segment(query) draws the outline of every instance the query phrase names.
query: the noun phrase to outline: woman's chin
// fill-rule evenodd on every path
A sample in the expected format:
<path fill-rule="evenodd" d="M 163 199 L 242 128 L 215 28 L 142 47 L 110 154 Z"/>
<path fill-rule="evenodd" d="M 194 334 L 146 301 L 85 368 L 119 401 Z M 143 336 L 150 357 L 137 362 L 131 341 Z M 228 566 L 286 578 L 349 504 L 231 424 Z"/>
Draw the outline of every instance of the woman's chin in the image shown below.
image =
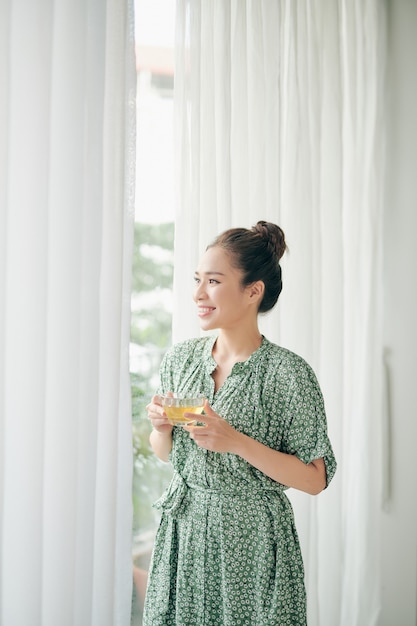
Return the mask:
<path fill-rule="evenodd" d="M 208 331 L 213 330 L 217 328 L 215 324 L 214 324 L 208 320 L 201 319 L 199 320 L 200 328 L 200 329 L 204 331 Z"/>

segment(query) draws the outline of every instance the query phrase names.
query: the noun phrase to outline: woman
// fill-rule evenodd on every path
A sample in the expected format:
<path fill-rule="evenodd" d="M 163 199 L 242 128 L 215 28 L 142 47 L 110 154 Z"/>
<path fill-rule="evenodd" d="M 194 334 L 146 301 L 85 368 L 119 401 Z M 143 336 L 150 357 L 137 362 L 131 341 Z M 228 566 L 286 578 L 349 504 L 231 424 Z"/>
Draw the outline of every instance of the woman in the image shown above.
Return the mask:
<path fill-rule="evenodd" d="M 218 236 L 202 256 L 195 275 L 194 299 L 202 330 L 218 330 L 218 335 L 188 340 L 174 346 L 167 352 L 161 365 L 159 393 L 176 392 L 206 395 L 204 426 L 172 427 L 168 422 L 158 396 L 154 396 L 147 409 L 153 428 L 150 439 L 153 450 L 160 459 L 172 462 L 175 471 L 170 485 L 156 505 L 162 514 L 150 567 L 143 626 L 181 625 L 186 626 L 277 626 L 306 624 L 306 604 L 303 564 L 291 504 L 283 491 L 292 487 L 314 495 L 322 491 L 334 475 L 336 463 L 328 435 L 322 395 L 314 372 L 301 357 L 268 341 L 258 330 L 258 315 L 273 308 L 282 289 L 280 260 L 286 248 L 284 233 L 277 225 L 260 220 L 252 229 L 233 228 Z"/>

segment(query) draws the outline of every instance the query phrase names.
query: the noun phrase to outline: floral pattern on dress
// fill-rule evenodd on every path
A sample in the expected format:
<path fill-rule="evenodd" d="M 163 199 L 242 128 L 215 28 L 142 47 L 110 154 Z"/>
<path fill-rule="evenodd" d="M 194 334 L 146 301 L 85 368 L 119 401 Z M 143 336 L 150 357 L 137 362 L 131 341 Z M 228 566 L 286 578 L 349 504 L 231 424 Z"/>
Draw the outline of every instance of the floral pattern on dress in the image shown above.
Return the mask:
<path fill-rule="evenodd" d="M 276 482 L 235 454 L 212 452 L 199 448 L 184 429 L 174 426 L 171 461 L 175 470 L 171 483 L 155 506 L 161 510 L 161 519 L 156 538 L 150 569 L 143 624 L 149 626 L 303 626 L 306 622 L 306 601 L 303 563 L 291 504 L 284 492 L 287 487 Z M 173 391 L 205 394 L 213 409 L 235 428 L 271 448 L 295 455 L 305 463 L 324 456 L 328 485 L 336 469 L 336 462 L 327 433 L 327 425 L 322 395 L 314 371 L 301 357 L 263 338 L 261 346 L 244 362 L 236 364 L 220 389 L 215 392 L 212 374 L 216 365 L 211 353 L 216 337 L 205 337 L 186 341 L 172 347 L 166 354 L 161 365 L 159 392 Z"/>

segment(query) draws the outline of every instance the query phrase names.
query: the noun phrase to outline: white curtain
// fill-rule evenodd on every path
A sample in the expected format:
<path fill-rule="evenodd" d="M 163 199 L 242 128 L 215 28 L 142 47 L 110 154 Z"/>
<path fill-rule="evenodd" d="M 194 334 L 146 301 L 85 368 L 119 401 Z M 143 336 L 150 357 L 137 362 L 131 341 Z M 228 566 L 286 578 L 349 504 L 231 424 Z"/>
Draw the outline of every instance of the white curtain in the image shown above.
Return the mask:
<path fill-rule="evenodd" d="M 128 351 L 130 324 L 130 279 L 133 224 L 135 80 L 132 3 L 122 0 L 2 0 L 0 4 L 0 499 L 0 626 L 103 626 L 130 624 L 132 567 L 131 558 L 131 485 L 132 461 Z"/>
<path fill-rule="evenodd" d="M 230 226 L 250 226 L 262 218 L 282 225 L 291 251 L 282 259 L 284 288 L 276 311 L 263 320 L 263 332 L 271 339 L 304 356 L 317 372 L 326 400 L 329 428 L 339 465 L 338 473 L 327 491 L 315 498 L 299 493 L 292 494 L 305 560 L 310 626 L 374 626 L 377 622 L 380 607 L 379 558 L 379 529 L 382 493 L 387 493 L 382 481 L 383 407 L 380 291 L 381 287 L 381 237 L 384 130 L 383 106 L 386 3 L 375 0 L 317 0 L 310 2 L 287 0 L 177 0 L 177 30 L 175 100 L 175 122 L 178 171 L 174 292 L 174 341 L 200 333 L 191 299 L 192 277 L 198 258 L 215 234 Z"/>

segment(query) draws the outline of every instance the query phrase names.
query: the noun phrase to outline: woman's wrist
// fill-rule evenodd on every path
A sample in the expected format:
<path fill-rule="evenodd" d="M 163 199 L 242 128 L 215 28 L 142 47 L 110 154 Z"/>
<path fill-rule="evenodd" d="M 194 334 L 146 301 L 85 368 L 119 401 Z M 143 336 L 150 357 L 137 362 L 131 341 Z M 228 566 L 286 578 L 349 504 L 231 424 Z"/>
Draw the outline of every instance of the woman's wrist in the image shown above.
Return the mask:
<path fill-rule="evenodd" d="M 151 433 L 149 438 L 151 446 L 155 454 L 163 461 L 168 462 L 170 452 L 172 448 L 172 430 L 166 430 L 165 432 L 157 430 L 154 428 Z"/>
<path fill-rule="evenodd" d="M 245 451 L 248 444 L 249 437 L 243 433 L 236 431 L 234 438 L 231 452 L 242 458 L 245 458 Z"/>
<path fill-rule="evenodd" d="M 172 437 L 172 433 L 173 429 L 172 425 L 169 429 L 167 426 L 169 425 L 160 426 L 160 427 L 153 426 L 153 428 L 152 432 L 157 434 L 161 439 L 166 438 L 168 439 Z"/>

